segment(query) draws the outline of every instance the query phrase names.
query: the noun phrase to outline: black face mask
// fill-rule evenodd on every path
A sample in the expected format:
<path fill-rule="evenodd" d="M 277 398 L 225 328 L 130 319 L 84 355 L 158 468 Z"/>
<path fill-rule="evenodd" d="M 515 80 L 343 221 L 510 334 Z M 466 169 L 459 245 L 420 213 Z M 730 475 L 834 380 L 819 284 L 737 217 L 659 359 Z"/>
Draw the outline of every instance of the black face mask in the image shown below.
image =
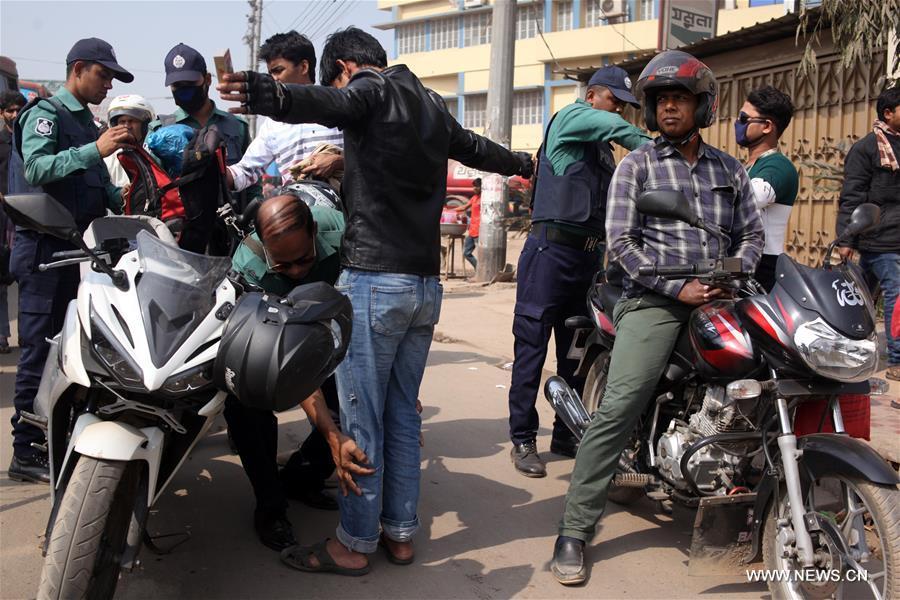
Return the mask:
<path fill-rule="evenodd" d="M 175 104 L 191 115 L 192 114 L 202 108 L 208 98 L 203 85 L 197 85 L 193 86 L 183 86 L 173 89 L 172 93 Z"/>

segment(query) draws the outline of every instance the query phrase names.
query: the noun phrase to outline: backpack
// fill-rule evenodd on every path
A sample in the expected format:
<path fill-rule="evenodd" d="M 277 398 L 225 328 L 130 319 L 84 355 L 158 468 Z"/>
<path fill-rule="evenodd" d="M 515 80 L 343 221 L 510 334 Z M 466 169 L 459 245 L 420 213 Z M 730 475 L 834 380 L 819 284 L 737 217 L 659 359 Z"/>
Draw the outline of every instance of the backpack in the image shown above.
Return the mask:
<path fill-rule="evenodd" d="M 131 186 L 127 194 L 123 194 L 125 214 L 143 214 L 161 219 L 170 229 L 182 248 L 191 252 L 202 253 L 206 251 L 214 228 L 217 209 L 228 201 L 227 185 L 225 175 L 225 149 L 223 140 L 215 125 L 211 125 L 198 131 L 185 149 L 181 176 L 173 178 L 156 162 L 144 148 L 124 149 L 117 155 L 131 182 Z"/>

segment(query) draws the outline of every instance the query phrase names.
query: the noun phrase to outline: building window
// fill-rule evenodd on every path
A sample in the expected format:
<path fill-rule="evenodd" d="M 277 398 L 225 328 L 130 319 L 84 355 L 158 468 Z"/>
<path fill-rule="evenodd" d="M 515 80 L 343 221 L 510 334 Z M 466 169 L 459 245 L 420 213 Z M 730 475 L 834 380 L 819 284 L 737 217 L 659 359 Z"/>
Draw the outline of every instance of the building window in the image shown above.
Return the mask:
<path fill-rule="evenodd" d="M 513 125 L 526 125 L 541 124 L 543 119 L 544 99 L 544 92 L 541 88 L 537 90 L 531 90 L 515 92 L 513 100 Z"/>
<path fill-rule="evenodd" d="M 565 1 L 560 1 L 556 3 L 555 25 L 555 31 L 562 31 L 571 30 L 573 27 L 573 2 L 570 0 Z"/>
<path fill-rule="evenodd" d="M 426 47 L 426 26 L 424 22 L 421 22 L 397 27 L 397 48 L 398 54 L 406 54 L 425 51 Z"/>
<path fill-rule="evenodd" d="M 487 11 L 473 14 L 465 15 L 463 24 L 464 30 L 464 46 L 466 47 L 489 44 L 491 40 L 491 13 Z"/>
<path fill-rule="evenodd" d="M 654 0 L 640 0 L 639 7 L 639 20 L 652 20 L 654 17 Z"/>
<path fill-rule="evenodd" d="M 603 9 L 603 3 L 609 0 L 587 0 L 586 4 L 585 21 L 584 27 L 594 27 L 607 24 L 614 24 L 628 22 L 627 13 L 628 5 L 624 1 L 618 0 L 612 2 L 611 4 L 616 12 L 605 13 Z M 618 16 L 609 17 L 608 14 L 614 14 Z"/>
<path fill-rule="evenodd" d="M 459 38 L 458 27 L 458 17 L 450 17 L 446 18 L 436 19 L 431 21 L 431 34 L 432 36 L 431 49 L 436 50 L 458 47 Z"/>
<path fill-rule="evenodd" d="M 487 94 L 478 94 L 474 95 L 469 95 L 465 96 L 463 126 L 466 128 L 480 128 L 485 127 Z"/>
<path fill-rule="evenodd" d="M 444 101 L 448 111 L 451 116 L 458 120 L 458 98 L 455 97 L 449 98 L 444 97 Z"/>
<path fill-rule="evenodd" d="M 516 19 L 516 40 L 534 38 L 537 34 L 537 20 L 539 13 L 535 5 L 517 6 Z"/>

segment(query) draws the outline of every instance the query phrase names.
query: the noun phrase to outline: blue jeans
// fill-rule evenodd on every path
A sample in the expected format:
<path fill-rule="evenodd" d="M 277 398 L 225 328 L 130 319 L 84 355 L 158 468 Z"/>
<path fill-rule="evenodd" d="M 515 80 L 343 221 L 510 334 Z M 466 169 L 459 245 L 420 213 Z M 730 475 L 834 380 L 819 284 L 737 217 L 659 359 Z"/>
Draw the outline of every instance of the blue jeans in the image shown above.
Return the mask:
<path fill-rule="evenodd" d="M 891 336 L 891 318 L 900 288 L 900 254 L 894 253 L 883 253 L 861 252 L 859 264 L 872 284 L 874 279 L 879 284 L 884 296 L 885 331 L 887 339 L 888 361 L 891 366 L 900 365 L 900 339 Z"/>
<path fill-rule="evenodd" d="M 340 275 L 336 288 L 350 299 L 353 306 L 353 332 L 346 357 L 336 371 L 342 428 L 367 455 L 375 474 L 356 478 L 363 495 L 339 496 L 340 520 L 336 534 L 339 541 L 352 550 L 363 553 L 376 551 L 380 528 L 392 541 L 407 542 L 418 529 L 417 505 L 419 493 L 420 463 L 419 437 L 421 421 L 416 404 L 435 325 L 439 316 L 443 289 L 437 278 L 346 269 Z"/>
<path fill-rule="evenodd" d="M 0 337 L 8 338 L 11 336 L 8 306 L 8 293 L 9 285 L 0 285 Z"/>
<path fill-rule="evenodd" d="M 473 268 L 477 268 L 477 260 L 474 254 L 478 241 L 478 237 L 467 236 L 464 241 L 463 253 L 463 257 L 471 264 Z"/>

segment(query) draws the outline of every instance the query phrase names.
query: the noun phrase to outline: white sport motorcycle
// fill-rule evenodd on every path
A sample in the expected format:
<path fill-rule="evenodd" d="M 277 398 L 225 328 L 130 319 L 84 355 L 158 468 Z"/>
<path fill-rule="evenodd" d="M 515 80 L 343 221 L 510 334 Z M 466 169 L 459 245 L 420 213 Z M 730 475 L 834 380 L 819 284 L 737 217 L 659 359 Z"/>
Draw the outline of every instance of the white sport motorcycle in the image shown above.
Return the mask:
<path fill-rule="evenodd" d="M 144 528 L 148 512 L 194 447 L 223 409 L 226 395 L 213 386 L 212 371 L 226 320 L 236 302 L 236 290 L 227 277 L 231 263 L 228 258 L 204 256 L 181 250 L 161 221 L 147 217 L 105 217 L 94 220 L 82 238 L 69 211 L 45 193 L 5 197 L 5 209 L 15 224 L 69 241 L 80 249 L 54 254 L 55 262 L 39 267 L 45 269 L 81 263 L 82 276 L 76 299 L 69 304 L 62 331 L 53 338 L 35 403 L 35 413 L 22 415 L 25 420 L 46 429 L 50 462 L 52 511 L 47 526 L 39 598 L 112 598 L 121 569 L 133 567 L 144 538 Z"/>

